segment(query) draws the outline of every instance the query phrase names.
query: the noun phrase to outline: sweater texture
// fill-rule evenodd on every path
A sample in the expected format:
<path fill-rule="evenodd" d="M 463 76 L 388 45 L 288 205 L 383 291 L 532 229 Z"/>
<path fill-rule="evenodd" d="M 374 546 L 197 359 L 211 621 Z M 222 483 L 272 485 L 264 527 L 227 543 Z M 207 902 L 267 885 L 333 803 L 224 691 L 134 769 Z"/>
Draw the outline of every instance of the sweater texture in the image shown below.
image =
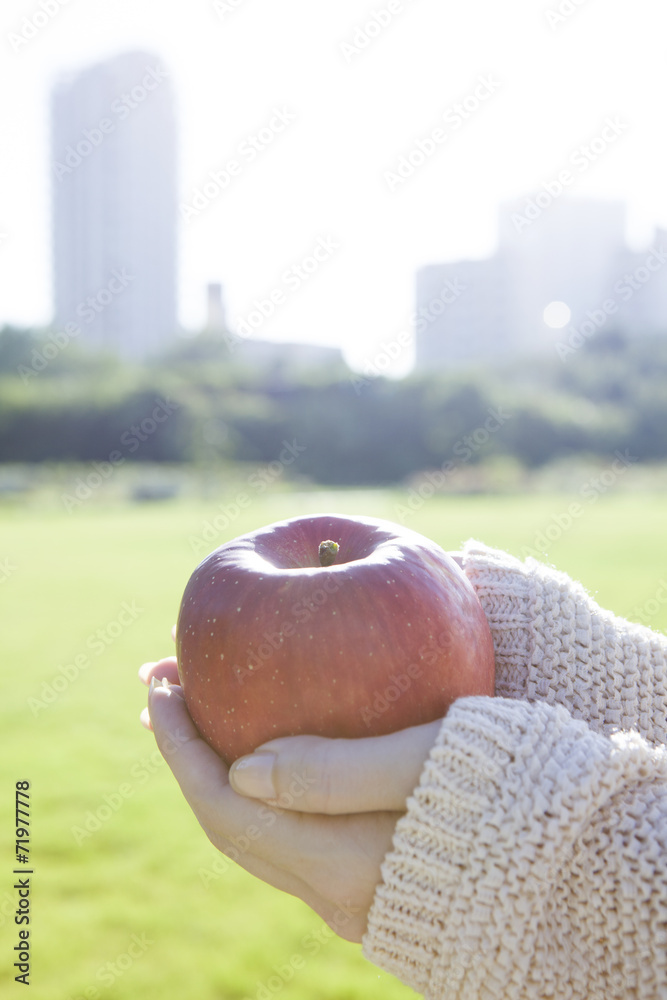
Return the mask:
<path fill-rule="evenodd" d="M 603 611 L 571 578 L 529 558 L 525 563 L 471 540 L 464 548 L 463 565 L 490 622 L 496 657 L 496 698 L 462 697 L 450 707 L 404 816 L 398 822 L 369 917 L 363 948 L 365 956 L 430 1000 L 629 1000 L 667 1000 L 667 637 Z"/>

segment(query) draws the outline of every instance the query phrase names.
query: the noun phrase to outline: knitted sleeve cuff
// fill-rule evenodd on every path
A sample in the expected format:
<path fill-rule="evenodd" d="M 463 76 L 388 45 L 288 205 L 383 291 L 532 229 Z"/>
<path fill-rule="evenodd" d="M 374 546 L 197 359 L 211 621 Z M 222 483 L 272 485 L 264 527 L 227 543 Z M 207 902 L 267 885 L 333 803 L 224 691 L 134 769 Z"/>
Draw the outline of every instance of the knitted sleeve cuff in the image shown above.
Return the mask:
<path fill-rule="evenodd" d="M 652 744 L 667 743 L 667 637 L 640 625 L 626 621 L 599 607 L 580 584 L 564 574 L 529 557 L 525 562 L 471 539 L 463 549 L 463 568 L 477 594 L 490 624 L 496 656 L 496 696 L 565 705 L 574 717 L 584 719 L 595 731 L 608 734 L 617 729 L 635 729 Z"/>
<path fill-rule="evenodd" d="M 428 990 L 434 967 L 442 952 L 442 936 L 451 918 L 452 910 L 462 903 L 460 889 L 480 825 L 492 793 L 491 785 L 497 772 L 511 758 L 505 733 L 496 727 L 485 727 L 483 742 L 466 739 L 466 719 L 461 717 L 462 705 L 481 701 L 475 698 L 459 700 L 451 706 L 422 773 L 420 784 L 407 804 L 407 814 L 398 821 L 394 834 L 392 851 L 385 857 L 382 867 L 383 882 L 377 889 L 363 943 L 364 956 L 423 995 Z"/>
<path fill-rule="evenodd" d="M 463 570 L 474 588 L 490 625 L 494 645 L 496 664 L 496 696 L 520 699 L 527 696 L 529 666 L 535 654 L 535 607 L 536 587 L 529 570 L 522 562 L 502 551 L 493 549 L 471 539 L 463 547 Z"/>
<path fill-rule="evenodd" d="M 422 774 L 421 780 L 396 828 L 392 851 L 386 856 L 363 943 L 364 956 L 431 1000 L 462 996 L 542 996 L 546 981 L 557 996 L 567 962 L 545 926 L 545 913 L 574 845 L 603 805 L 614 795 L 620 782 L 610 759 L 614 744 L 571 717 L 563 708 L 494 698 L 461 698 L 451 706 Z M 567 945 L 568 924 L 558 929 Z"/>

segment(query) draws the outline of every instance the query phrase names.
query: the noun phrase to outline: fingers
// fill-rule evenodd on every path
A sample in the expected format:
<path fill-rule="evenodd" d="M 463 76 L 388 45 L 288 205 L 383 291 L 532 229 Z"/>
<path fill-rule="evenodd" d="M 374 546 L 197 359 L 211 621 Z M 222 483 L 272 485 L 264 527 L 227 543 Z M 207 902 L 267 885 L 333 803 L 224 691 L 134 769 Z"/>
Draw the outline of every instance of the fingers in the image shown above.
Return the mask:
<path fill-rule="evenodd" d="M 216 753 L 200 736 L 188 712 L 180 687 L 172 685 L 152 685 L 149 692 L 148 711 L 158 747 L 180 786 L 186 798 L 196 813 L 201 809 L 201 803 L 210 798 L 215 799 L 228 784 L 226 767 Z"/>
<path fill-rule="evenodd" d="M 241 758 L 232 765 L 229 775 L 230 786 L 240 794 L 274 803 L 285 809 L 301 812 L 335 814 L 383 811 L 404 812 L 407 799 L 418 783 L 424 763 L 437 736 L 442 721 L 437 721 L 381 737 L 333 740 L 310 736 L 282 738 L 268 742 L 252 754 Z"/>
<path fill-rule="evenodd" d="M 296 869 L 296 865 L 285 867 L 273 863 L 273 855 L 285 854 L 262 834 L 277 822 L 278 812 L 270 814 L 266 806 L 259 822 L 257 804 L 238 797 L 228 786 L 226 766 L 215 752 L 201 739 L 187 710 L 180 688 L 157 685 L 149 693 L 150 717 L 157 744 L 195 815 L 213 844 L 252 874 L 287 892 L 297 895 L 319 912 L 325 908 L 324 900 L 290 868 Z"/>
<path fill-rule="evenodd" d="M 199 735 L 187 709 L 180 686 L 157 683 L 153 680 L 149 693 L 150 720 L 159 749 L 175 777 L 187 801 L 213 845 L 256 877 L 300 898 L 316 911 L 338 935 L 357 942 L 362 938 L 377 885 L 381 880 L 381 861 L 390 847 L 398 813 L 374 812 L 349 816 L 302 815 L 297 797 L 310 791 L 309 776 L 297 773 L 298 758 L 292 745 L 277 771 L 280 787 L 287 786 L 278 799 L 287 810 L 237 793 L 230 785 L 226 765 Z M 361 741 L 314 741 L 320 744 L 352 743 Z M 298 743 L 297 739 L 273 741 L 275 745 Z M 153 673 L 158 664 L 150 664 L 146 672 Z M 320 749 L 317 761 L 327 763 Z M 314 809 L 317 803 L 314 797 L 309 804 Z"/>
<path fill-rule="evenodd" d="M 281 811 L 272 809 L 235 793 L 229 785 L 227 767 L 220 757 L 201 737 L 190 716 L 180 686 L 156 685 L 149 690 L 148 711 L 158 747 L 179 785 L 182 792 L 200 823 L 217 846 L 246 832 L 248 828 L 260 820 L 263 826 L 274 825 Z M 290 826 L 297 823 L 298 818 L 287 814 Z"/>
<path fill-rule="evenodd" d="M 138 672 L 139 678 L 144 684 L 149 685 L 153 677 L 157 681 L 163 681 L 163 679 L 172 684 L 178 685 L 179 681 L 176 657 L 168 657 L 159 661 L 143 663 Z M 140 722 L 147 730 L 152 730 L 152 726 L 149 713 L 148 708 L 144 708 L 140 715 Z"/>
<path fill-rule="evenodd" d="M 166 678 L 170 684 L 179 684 L 178 670 L 176 657 L 172 656 L 157 661 L 153 661 L 145 663 L 141 666 L 138 672 L 139 678 L 144 684 L 148 685 L 154 676 L 158 681 Z"/>

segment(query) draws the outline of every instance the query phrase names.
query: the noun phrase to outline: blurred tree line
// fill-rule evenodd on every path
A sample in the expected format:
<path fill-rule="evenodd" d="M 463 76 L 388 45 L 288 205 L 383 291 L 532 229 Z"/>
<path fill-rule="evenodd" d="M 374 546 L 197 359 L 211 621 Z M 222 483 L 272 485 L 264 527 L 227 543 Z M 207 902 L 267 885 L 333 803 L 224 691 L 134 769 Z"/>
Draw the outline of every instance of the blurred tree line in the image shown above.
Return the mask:
<path fill-rule="evenodd" d="M 218 338 L 206 334 L 182 343 L 145 365 L 126 363 L 113 356 L 87 351 L 78 341 L 58 346 L 49 337 L 7 327 L 0 331 L 0 462 L 113 461 L 114 454 L 131 461 L 210 463 L 222 460 L 267 463 L 278 460 L 288 443 L 299 453 L 288 471 L 326 485 L 391 484 L 423 470 L 478 463 L 492 456 L 508 456 L 528 470 L 571 455 L 610 458 L 618 448 L 640 461 L 667 459 L 667 338 L 599 332 L 564 362 L 555 355 L 520 359 L 395 380 L 350 372 L 343 364 L 307 369 L 279 360 L 264 364 L 243 362 Z"/>

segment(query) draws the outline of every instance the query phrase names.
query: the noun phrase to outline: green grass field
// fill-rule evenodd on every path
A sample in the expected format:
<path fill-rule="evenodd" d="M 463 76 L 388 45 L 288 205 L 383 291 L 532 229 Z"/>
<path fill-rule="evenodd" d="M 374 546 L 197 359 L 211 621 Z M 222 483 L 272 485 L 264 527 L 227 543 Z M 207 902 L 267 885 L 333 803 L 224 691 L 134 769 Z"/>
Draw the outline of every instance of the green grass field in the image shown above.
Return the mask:
<path fill-rule="evenodd" d="M 224 500 L 136 505 L 84 504 L 70 514 L 48 504 L 0 507 L 0 588 L 3 691 L 0 706 L 3 736 L 1 818 L 4 845 L 0 889 L 0 982 L 8 981 L 3 995 L 21 995 L 11 966 L 16 942 L 13 833 L 14 782 L 30 780 L 32 832 L 31 996 L 39 1000 L 138 998 L 229 1000 L 280 995 L 285 1000 L 395 1000 L 415 994 L 362 959 L 360 947 L 336 939 L 317 942 L 323 923 L 299 901 L 261 884 L 231 864 L 218 875 L 219 858 L 192 817 L 150 736 L 137 722 L 146 695 L 135 674 L 141 662 L 171 653 L 170 631 L 184 585 L 201 555 L 233 536 L 275 520 L 305 512 L 334 511 L 398 519 L 397 508 L 406 495 L 386 492 L 316 492 L 258 497 L 228 528 L 204 542 L 202 534 Z M 658 598 L 667 573 L 664 557 L 664 499 L 658 495 L 602 495 L 567 524 L 568 496 L 468 497 L 431 499 L 405 521 L 451 550 L 471 536 L 520 556 L 546 538 L 545 560 L 579 579 L 604 607 L 659 629 L 667 628 L 667 605 Z M 304 961 L 281 990 L 278 971 L 296 954 Z"/>

